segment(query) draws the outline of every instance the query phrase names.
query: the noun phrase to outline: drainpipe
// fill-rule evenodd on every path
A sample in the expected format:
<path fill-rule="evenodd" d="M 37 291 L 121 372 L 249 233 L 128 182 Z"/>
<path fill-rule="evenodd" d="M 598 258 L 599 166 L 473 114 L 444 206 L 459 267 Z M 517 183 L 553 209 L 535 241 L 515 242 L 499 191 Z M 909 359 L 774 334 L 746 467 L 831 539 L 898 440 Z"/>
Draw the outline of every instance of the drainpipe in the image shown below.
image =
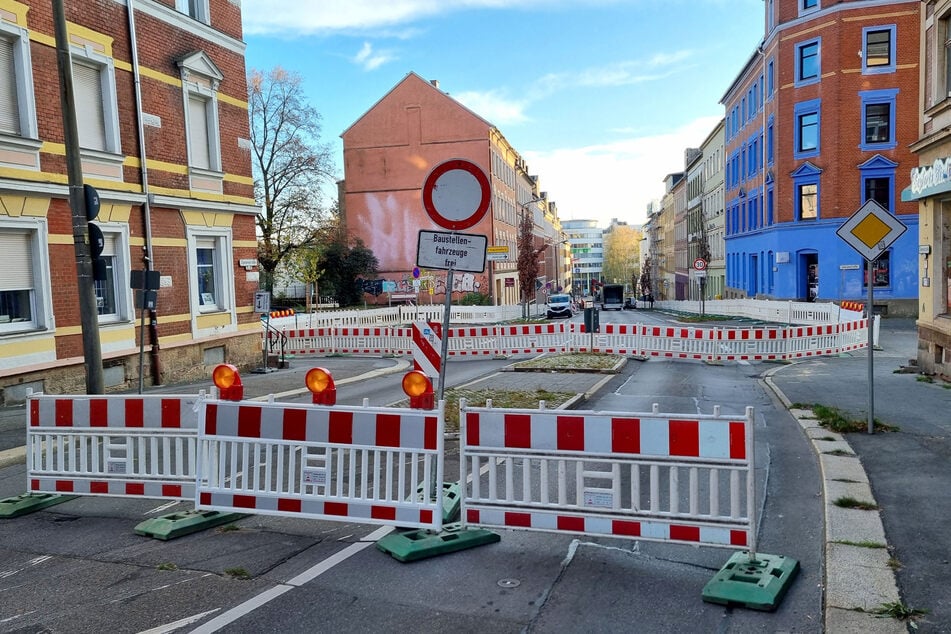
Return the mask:
<path fill-rule="evenodd" d="M 141 77 L 139 68 L 134 11 L 135 0 L 127 0 L 131 53 L 131 62 L 134 80 L 136 114 L 140 159 L 141 181 L 145 198 L 142 209 L 144 232 L 144 244 L 143 265 L 146 272 L 152 270 L 154 261 L 152 245 L 150 197 L 144 127 L 141 88 Z M 150 368 L 153 387 L 162 384 L 157 317 L 157 313 L 154 307 L 149 309 Z M 142 388 L 142 370 L 140 366 L 140 393 Z"/>

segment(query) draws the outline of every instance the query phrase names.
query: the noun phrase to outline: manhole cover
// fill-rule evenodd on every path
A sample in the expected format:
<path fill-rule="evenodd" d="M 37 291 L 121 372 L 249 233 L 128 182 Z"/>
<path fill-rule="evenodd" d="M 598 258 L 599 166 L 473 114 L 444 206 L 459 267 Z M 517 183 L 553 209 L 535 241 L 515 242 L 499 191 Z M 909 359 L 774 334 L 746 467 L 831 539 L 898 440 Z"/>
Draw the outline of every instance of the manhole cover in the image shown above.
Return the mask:
<path fill-rule="evenodd" d="M 502 579 L 497 582 L 500 587 L 505 588 L 514 588 L 519 586 L 521 582 L 517 579 L 507 578 L 509 579 Z"/>

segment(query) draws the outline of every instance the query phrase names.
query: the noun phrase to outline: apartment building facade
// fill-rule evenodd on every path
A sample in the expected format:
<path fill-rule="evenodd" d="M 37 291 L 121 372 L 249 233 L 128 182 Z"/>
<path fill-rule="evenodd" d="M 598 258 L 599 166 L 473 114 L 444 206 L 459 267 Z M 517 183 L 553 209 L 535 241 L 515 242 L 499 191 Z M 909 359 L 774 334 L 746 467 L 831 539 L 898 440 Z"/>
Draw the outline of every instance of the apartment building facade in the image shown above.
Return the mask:
<path fill-rule="evenodd" d="M 808 300 L 864 299 L 871 281 L 878 309 L 893 314 L 917 313 L 917 207 L 897 196 L 909 183 L 909 168 L 917 162 L 908 147 L 916 138 L 918 107 L 920 1 L 765 0 L 765 38 L 724 95 L 726 160 L 725 175 L 726 295 Z M 872 198 L 909 228 L 905 234 L 880 254 L 870 270 L 866 261 L 835 233 L 844 221 Z"/>
<path fill-rule="evenodd" d="M 919 289 L 918 338 L 918 366 L 923 373 L 940 375 L 946 380 L 951 380 L 951 47 L 947 44 L 951 38 L 951 0 L 923 2 L 920 27 L 921 59 L 924 80 L 920 87 L 922 108 L 918 138 L 911 148 L 917 155 L 917 164 L 911 171 L 911 184 L 902 193 L 902 199 L 918 205 L 920 220 L 917 256 Z"/>
<path fill-rule="evenodd" d="M 488 296 L 493 305 L 514 305 L 521 301 L 517 264 L 519 223 L 524 214 L 532 214 L 533 241 L 541 251 L 558 238 L 557 208 L 549 201 L 520 155 L 508 142 L 500 130 L 441 90 L 437 81 L 428 81 L 412 71 L 342 133 L 345 177 L 342 183 L 344 218 L 348 231 L 372 250 L 379 262 L 379 276 L 404 297 L 412 296 L 419 230 L 442 231 L 424 210 L 421 191 L 427 175 L 436 166 L 450 159 L 466 159 L 481 167 L 491 181 L 491 205 L 484 218 L 465 232 L 486 235 L 490 246 L 509 247 L 505 260 L 489 261 L 483 273 L 455 272 L 451 293 L 479 293 Z M 421 271 L 434 287 L 428 301 L 441 302 L 446 292 L 446 271 Z M 541 265 L 551 267 L 551 278 L 557 277 L 557 255 Z M 368 303 L 384 303 L 390 298 L 367 296 Z"/>
<path fill-rule="evenodd" d="M 722 118 L 700 146 L 702 157 L 701 169 L 702 187 L 700 215 L 694 228 L 695 234 L 693 243 L 699 246 L 695 255 L 706 258 L 706 280 L 704 285 L 705 299 L 713 299 L 722 298 L 725 286 L 724 204 L 724 122 Z"/>
<path fill-rule="evenodd" d="M 65 3 L 83 179 L 100 193 L 101 208 L 96 222 L 103 234 L 105 279 L 96 282 L 97 316 L 106 390 L 207 376 L 212 364 L 225 361 L 244 366 L 260 359 L 261 324 L 252 302 L 257 289 L 255 215 L 249 144 L 246 77 L 240 6 L 229 0 L 171 0 L 79 1 Z M 0 0 L 0 61 L 4 66 L 0 87 L 0 245 L 10 263 L 0 274 L 0 385 L 5 403 L 22 399 L 27 388 L 54 393 L 82 391 L 85 377 L 76 259 L 67 183 L 66 152 L 51 2 Z M 147 322 L 136 308 L 129 272 L 148 270 L 160 276 L 155 303 Z M 140 380 L 138 358 L 143 341 L 149 358 Z"/>

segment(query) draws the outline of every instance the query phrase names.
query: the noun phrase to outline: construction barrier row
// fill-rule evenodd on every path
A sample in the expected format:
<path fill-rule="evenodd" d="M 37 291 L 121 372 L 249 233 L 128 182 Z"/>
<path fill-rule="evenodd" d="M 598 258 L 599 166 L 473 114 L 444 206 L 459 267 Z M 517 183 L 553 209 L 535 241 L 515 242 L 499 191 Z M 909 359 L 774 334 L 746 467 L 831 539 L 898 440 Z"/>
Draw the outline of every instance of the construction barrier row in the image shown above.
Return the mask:
<path fill-rule="evenodd" d="M 815 326 L 772 326 L 748 328 L 696 327 L 606 324 L 596 333 L 585 332 L 583 324 L 564 322 L 524 325 L 466 327 L 449 328 L 448 353 L 449 357 L 507 356 L 523 354 L 595 352 L 650 357 L 707 361 L 740 361 L 785 360 L 814 356 L 832 355 L 867 347 L 869 320 L 862 319 L 855 321 Z M 411 356 L 418 347 L 419 333 L 414 344 L 414 328 L 366 327 L 332 327 L 284 331 L 287 341 L 285 351 L 290 356 L 341 354 L 382 356 Z M 439 324 L 425 324 L 423 328 L 427 333 L 442 335 Z"/>
<path fill-rule="evenodd" d="M 53 396 L 40 394 L 28 396 L 27 476 L 29 493 L 194 500 L 197 510 L 343 521 L 440 531 L 443 523 L 444 403 L 432 409 L 354 407 L 217 399 L 204 396 Z M 539 530 L 754 549 L 755 535 L 753 492 L 753 409 L 749 408 L 740 416 L 663 414 L 656 408 L 646 413 L 476 408 L 460 403 L 460 450 L 461 522 L 466 526 Z"/>

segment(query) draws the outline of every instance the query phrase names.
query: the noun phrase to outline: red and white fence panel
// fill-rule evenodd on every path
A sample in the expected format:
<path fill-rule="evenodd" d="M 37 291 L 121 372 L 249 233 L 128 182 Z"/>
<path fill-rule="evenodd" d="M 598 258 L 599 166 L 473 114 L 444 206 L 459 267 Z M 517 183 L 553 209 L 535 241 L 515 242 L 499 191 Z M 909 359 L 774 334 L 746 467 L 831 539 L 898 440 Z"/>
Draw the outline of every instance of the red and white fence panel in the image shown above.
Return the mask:
<path fill-rule="evenodd" d="M 645 413 L 471 408 L 461 403 L 460 481 L 467 483 L 462 494 L 462 518 L 466 524 L 496 528 L 523 529 L 755 549 L 753 435 L 753 408 L 747 408 L 743 416 L 662 414 L 656 411 Z"/>
<path fill-rule="evenodd" d="M 440 530 L 442 521 L 442 490 L 443 466 L 444 403 L 434 411 L 393 408 L 370 408 L 247 402 L 211 401 L 206 404 L 206 415 L 199 432 L 199 452 L 203 459 L 196 499 L 196 509 L 251 513 L 389 525 Z"/>
<path fill-rule="evenodd" d="M 827 356 L 839 353 L 838 338 L 841 324 L 830 324 L 828 325 L 806 326 L 791 326 L 786 329 L 786 359 L 794 359 L 815 356 Z"/>
<path fill-rule="evenodd" d="M 448 356 L 468 357 L 487 356 L 499 356 L 499 326 L 478 326 L 476 327 L 457 327 L 449 329 Z"/>
<path fill-rule="evenodd" d="M 556 323 L 530 324 L 507 326 L 498 326 L 496 330 L 498 338 L 498 353 L 502 355 L 552 353 L 565 352 L 570 346 L 570 335 L 563 322 Z"/>
<path fill-rule="evenodd" d="M 583 332 L 583 324 L 571 324 L 575 349 L 581 351 L 587 351 L 591 348 L 598 352 L 610 354 L 633 355 L 643 355 L 640 337 L 641 326 L 634 324 L 605 324 L 600 326 L 600 332 L 593 335 L 593 347 L 592 344 L 592 334 Z"/>
<path fill-rule="evenodd" d="M 642 355 L 662 358 L 702 360 L 707 361 L 715 359 L 717 354 L 716 339 L 716 329 L 709 328 L 656 326 L 641 326 L 641 337 Z"/>
<path fill-rule="evenodd" d="M 786 329 L 781 327 L 766 328 L 717 329 L 717 361 L 748 361 L 781 360 L 785 358 L 786 334 Z"/>
<path fill-rule="evenodd" d="M 57 396 L 40 394 L 27 397 L 27 469 L 29 491 L 82 495 L 123 496 L 186 500 L 194 498 L 197 473 L 197 430 L 204 413 L 204 396 Z"/>

